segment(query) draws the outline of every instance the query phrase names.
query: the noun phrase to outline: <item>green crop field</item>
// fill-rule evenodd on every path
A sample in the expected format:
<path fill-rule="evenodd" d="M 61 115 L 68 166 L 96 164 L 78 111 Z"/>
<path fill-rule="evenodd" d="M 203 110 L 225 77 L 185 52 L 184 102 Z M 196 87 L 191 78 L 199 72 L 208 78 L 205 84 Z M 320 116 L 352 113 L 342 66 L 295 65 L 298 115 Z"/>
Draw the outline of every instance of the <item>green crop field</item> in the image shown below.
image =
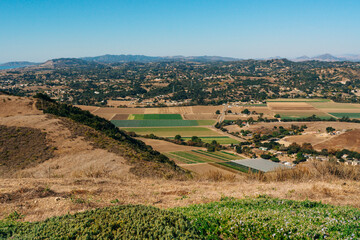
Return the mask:
<path fill-rule="evenodd" d="M 210 143 L 214 140 L 218 142 L 220 144 L 238 144 L 239 142 L 238 140 L 230 138 L 226 136 L 220 136 L 216 137 L 212 136 L 214 137 L 200 137 L 202 141 L 206 143 Z M 186 141 L 191 140 L 191 137 L 182 137 L 182 139 Z M 171 137 L 171 139 L 174 139 L 174 137 Z"/>
<path fill-rule="evenodd" d="M 144 135 L 151 134 L 151 133 L 157 136 L 164 137 L 174 137 L 179 134 L 183 137 L 189 137 L 196 136 L 200 137 L 205 136 L 219 136 L 220 134 L 208 128 L 202 127 L 161 127 L 163 128 L 157 127 L 159 128 L 121 128 L 124 130 L 130 132 L 136 132 L 137 134 Z"/>
<path fill-rule="evenodd" d="M 165 120 L 181 120 L 183 119 L 181 115 L 179 114 L 130 114 L 128 118 L 128 120 Z"/>
<path fill-rule="evenodd" d="M 197 122 L 199 126 L 203 126 L 214 125 L 216 121 L 214 120 L 194 120 L 197 121 Z"/>
<path fill-rule="evenodd" d="M 338 118 L 346 117 L 351 118 L 360 118 L 360 113 L 328 113 Z"/>
<path fill-rule="evenodd" d="M 214 152 L 208 152 L 200 150 L 193 150 L 191 151 L 182 151 L 172 152 L 166 153 L 169 158 L 177 160 L 187 164 L 200 163 L 211 162 L 215 162 L 215 163 L 233 160 L 239 159 L 243 159 L 242 158 L 236 155 L 229 153 L 220 151 Z"/>
<path fill-rule="evenodd" d="M 113 120 L 111 121 L 115 126 L 120 127 L 170 127 L 175 126 L 173 127 L 184 126 L 202 126 L 211 125 L 216 121 L 212 120 L 179 120 L 175 119 L 171 120 L 164 120 L 158 119 L 160 120 Z"/>
<path fill-rule="evenodd" d="M 265 101 L 270 102 L 331 102 L 331 100 L 327 99 L 310 99 L 304 98 L 290 99 L 284 98 L 280 98 L 278 99 L 268 99 Z"/>
<path fill-rule="evenodd" d="M 248 173 L 249 171 L 249 170 L 253 172 L 257 172 L 255 169 L 255 171 L 245 166 L 237 164 L 233 162 L 220 162 L 216 163 L 216 164 L 230 168 L 241 172 Z"/>
<path fill-rule="evenodd" d="M 223 161 L 228 161 L 232 160 L 241 159 L 241 157 L 236 155 L 231 155 L 226 153 L 220 152 L 208 152 L 201 150 L 192 150 L 193 152 L 212 158 L 217 159 Z"/>
<path fill-rule="evenodd" d="M 332 239 L 360 239 L 360 209 L 352 207 L 340 207 L 309 201 L 297 201 L 271 198 L 264 195 L 257 198 L 247 198 L 239 200 L 228 197 L 222 197 L 221 201 L 167 209 L 160 209 L 152 206 L 132 205 L 124 205 L 92 210 L 59 217 L 54 217 L 38 222 L 20 222 L 9 219 L 0 221 L 0 239 L 7 239 L 215 239 Z"/>

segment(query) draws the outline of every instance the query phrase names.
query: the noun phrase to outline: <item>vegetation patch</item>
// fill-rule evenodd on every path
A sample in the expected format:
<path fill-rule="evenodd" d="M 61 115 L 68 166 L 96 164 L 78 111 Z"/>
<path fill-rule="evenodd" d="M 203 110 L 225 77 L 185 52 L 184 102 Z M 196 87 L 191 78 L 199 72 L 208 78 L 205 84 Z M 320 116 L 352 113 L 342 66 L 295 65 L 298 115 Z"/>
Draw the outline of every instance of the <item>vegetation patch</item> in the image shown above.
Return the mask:
<path fill-rule="evenodd" d="M 38 129 L 23 127 L 9 127 L 0 125 L 0 176 L 9 176 L 18 170 L 24 169 L 31 166 L 35 166 L 53 157 L 55 148 L 51 146 L 46 138 L 46 133 L 42 132 Z"/>
<path fill-rule="evenodd" d="M 214 136 L 210 137 L 200 137 L 201 140 L 206 143 L 213 143 L 211 142 L 215 141 L 220 144 L 238 144 L 239 142 L 238 140 L 231 138 L 230 138 L 226 136 L 222 137 L 223 136 Z M 185 141 L 191 140 L 191 137 L 183 137 L 181 138 Z M 169 139 L 174 139 L 173 137 Z"/>
<path fill-rule="evenodd" d="M 46 221 L 30 223 L 28 222 L 23 223 L 19 222 L 7 221 L 0 222 L 0 239 L 10 238 L 15 239 L 111 239 L 198 239 L 199 235 L 187 218 L 182 214 L 147 206 L 135 206 L 129 205 L 127 206 L 119 206 L 93 210 L 80 213 L 47 219 Z"/>
<path fill-rule="evenodd" d="M 237 200 L 224 197 L 224 201 L 192 206 L 183 208 L 177 208 L 172 211 L 183 214 L 189 218 L 192 222 L 194 227 L 200 232 L 200 236 L 206 239 L 326 239 L 356 239 L 360 237 L 360 233 L 358 230 L 360 226 L 360 210 L 348 207 L 337 207 L 309 201 L 294 201 L 261 197 L 257 199 L 249 199 Z"/>
<path fill-rule="evenodd" d="M 360 210 L 352 207 L 340 207 L 309 201 L 296 201 L 271 198 L 264 196 L 239 200 L 223 196 L 221 201 L 163 210 L 154 207 L 137 205 L 116 206 L 88 211 L 71 215 L 50 218 L 44 221 L 31 223 L 27 222 L 17 222 L 11 219 L 0 221 L 0 238 L 25 239 L 115 239 L 356 239 L 360 238 Z"/>

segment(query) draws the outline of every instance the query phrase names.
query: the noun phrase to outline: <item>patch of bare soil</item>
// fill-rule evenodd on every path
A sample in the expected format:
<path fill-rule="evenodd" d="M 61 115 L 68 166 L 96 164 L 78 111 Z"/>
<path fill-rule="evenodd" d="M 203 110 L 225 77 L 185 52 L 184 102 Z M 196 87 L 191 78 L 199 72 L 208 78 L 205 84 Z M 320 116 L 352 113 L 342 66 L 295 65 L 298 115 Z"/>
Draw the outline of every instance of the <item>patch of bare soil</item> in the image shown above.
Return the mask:
<path fill-rule="evenodd" d="M 0 203 L 2 204 L 9 203 L 18 202 L 35 199 L 39 198 L 56 197 L 67 197 L 70 195 L 66 193 L 58 193 L 46 187 L 40 186 L 39 187 L 29 188 L 20 188 L 12 192 L 0 193 Z"/>
<path fill-rule="evenodd" d="M 230 133 L 233 132 L 240 132 L 242 128 L 237 125 L 230 125 L 223 127 L 228 130 Z"/>
<path fill-rule="evenodd" d="M 36 101 L 31 98 L 15 97 L 16 96 L 1 95 L 0 93 L 0 117 L 6 117 L 18 115 L 43 114 L 42 113 L 42 112 L 36 109 L 34 102 Z"/>
<path fill-rule="evenodd" d="M 348 149 L 348 150 L 360 152 L 360 129 L 356 129 L 339 135 L 332 138 L 316 145 L 315 146 L 316 149 L 328 149 L 328 150 L 332 149 L 337 150 Z"/>
<path fill-rule="evenodd" d="M 130 114 L 115 114 L 112 118 L 111 120 L 127 120 L 129 115 Z"/>

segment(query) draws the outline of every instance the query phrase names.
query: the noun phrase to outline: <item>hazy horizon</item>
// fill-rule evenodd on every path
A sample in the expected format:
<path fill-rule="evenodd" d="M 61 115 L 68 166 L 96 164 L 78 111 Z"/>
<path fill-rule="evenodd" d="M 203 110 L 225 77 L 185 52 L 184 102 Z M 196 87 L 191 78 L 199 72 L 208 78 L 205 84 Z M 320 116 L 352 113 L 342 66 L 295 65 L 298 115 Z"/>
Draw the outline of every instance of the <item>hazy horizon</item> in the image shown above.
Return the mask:
<path fill-rule="evenodd" d="M 207 1 L 203 0 L 195 1 L 184 0 L 180 1 L 110 0 L 100 1 L 70 0 L 58 1 L 30 0 L 26 1 L 16 0 L 2 0 L 0 4 L 0 25 L 3 33 L 0 37 L 0 63 L 20 61 L 42 62 L 50 59 L 66 57 L 85 57 L 109 54 L 116 55 L 125 54 L 155 56 L 217 56 L 247 59 L 269 58 L 278 56 L 291 59 L 305 55 L 310 57 L 327 53 L 332 55 L 359 54 L 358 41 L 360 34 L 357 30 L 359 19 L 360 2 L 353 0 L 321 0 L 317 1 L 303 0 L 286 1 L 282 0 L 272 1 L 236 1 L 232 0 L 224 1 L 217 0 Z"/>

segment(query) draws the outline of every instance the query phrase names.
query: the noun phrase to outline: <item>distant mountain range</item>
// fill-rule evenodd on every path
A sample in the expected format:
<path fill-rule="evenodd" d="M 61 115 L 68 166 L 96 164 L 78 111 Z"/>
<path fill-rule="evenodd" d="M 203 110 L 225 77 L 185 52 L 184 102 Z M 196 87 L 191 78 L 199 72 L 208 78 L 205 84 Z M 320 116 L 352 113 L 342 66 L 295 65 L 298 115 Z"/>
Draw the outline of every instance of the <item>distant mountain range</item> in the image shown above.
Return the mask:
<path fill-rule="evenodd" d="M 360 55 L 350 55 L 334 56 L 330 54 L 322 54 L 324 55 L 313 56 L 315 57 L 302 56 L 291 60 L 296 62 L 305 61 L 312 61 L 312 60 L 329 62 L 346 61 L 360 62 Z"/>
<path fill-rule="evenodd" d="M 0 64 L 0 69 L 4 69 L 17 68 L 31 66 L 38 65 L 39 63 L 30 62 L 26 61 L 18 61 L 14 62 L 10 62 L 2 64 Z"/>
<path fill-rule="evenodd" d="M 108 54 L 106 55 L 92 57 L 72 58 L 62 58 L 49 60 L 43 63 L 38 63 L 23 61 L 15 62 L 11 62 L 0 64 L 0 69 L 6 69 L 26 67 L 34 66 L 40 68 L 73 67 L 103 66 L 103 64 L 110 64 L 132 62 L 150 62 L 173 61 L 196 62 L 234 61 L 240 61 L 244 59 L 216 56 L 169 56 L 159 57 L 140 55 L 110 55 Z M 353 55 L 351 54 L 338 56 L 334 56 L 330 54 L 325 54 L 316 56 L 313 57 L 303 56 L 295 58 L 290 60 L 295 62 L 312 61 L 319 61 L 330 62 L 345 61 L 360 62 L 360 55 Z M 282 59 L 278 56 L 270 58 L 263 59 L 255 59 L 257 60 L 261 60 Z"/>
<path fill-rule="evenodd" d="M 238 61 L 242 59 L 235 58 L 216 56 L 173 56 L 157 57 L 141 55 L 111 55 L 107 54 L 109 55 L 105 55 L 93 57 L 86 57 L 80 58 L 83 60 L 102 63 L 107 63 L 130 62 L 148 62 L 171 61 L 188 61 L 200 62 L 223 61 Z"/>

